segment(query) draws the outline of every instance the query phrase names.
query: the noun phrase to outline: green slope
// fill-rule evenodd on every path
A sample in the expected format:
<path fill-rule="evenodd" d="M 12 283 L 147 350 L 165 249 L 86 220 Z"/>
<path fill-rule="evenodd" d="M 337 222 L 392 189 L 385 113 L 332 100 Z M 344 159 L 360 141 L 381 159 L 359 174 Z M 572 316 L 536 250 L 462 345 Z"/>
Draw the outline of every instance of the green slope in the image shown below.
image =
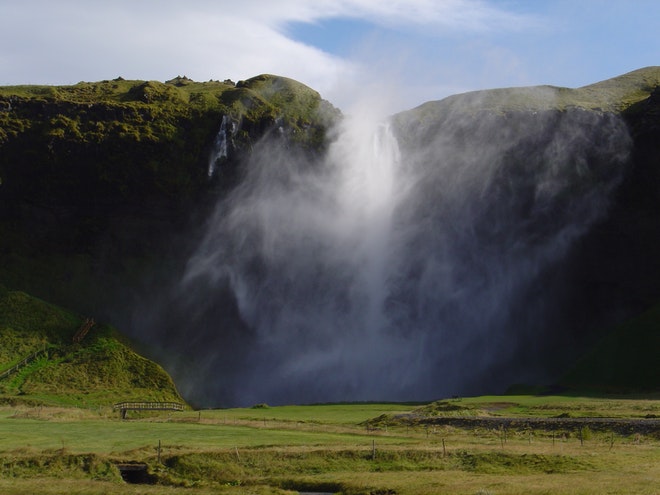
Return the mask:
<path fill-rule="evenodd" d="M 444 119 L 448 115 L 458 113 L 471 114 L 485 112 L 503 113 L 554 110 L 564 110 L 571 107 L 592 110 L 623 112 L 647 98 L 656 87 L 660 85 L 660 65 L 641 69 L 607 80 L 579 88 L 570 88 L 547 86 L 501 88 L 470 92 L 451 96 L 442 100 L 426 102 L 414 109 L 400 113 L 397 120 L 417 119 L 421 122 L 431 122 Z"/>
<path fill-rule="evenodd" d="M 72 339 L 85 319 L 75 314 L 30 296 L 24 293 L 0 289 L 0 374 L 37 351 L 46 351 L 18 371 L 0 379 L 0 400 L 7 402 L 24 402 L 83 406 L 108 405 L 124 400 L 155 401 L 182 401 L 169 375 L 157 364 L 135 353 L 126 339 L 113 328 L 103 324 L 95 324 L 81 343 L 74 343 Z"/>

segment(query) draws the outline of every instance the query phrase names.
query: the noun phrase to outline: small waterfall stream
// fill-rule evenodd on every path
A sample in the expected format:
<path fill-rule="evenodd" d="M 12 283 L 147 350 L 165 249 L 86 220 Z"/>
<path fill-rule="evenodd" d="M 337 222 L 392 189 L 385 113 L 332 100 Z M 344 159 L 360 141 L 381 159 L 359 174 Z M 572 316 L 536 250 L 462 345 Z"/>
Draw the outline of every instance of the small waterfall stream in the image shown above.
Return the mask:
<path fill-rule="evenodd" d="M 228 155 L 229 143 L 230 136 L 235 132 L 235 125 L 227 115 L 223 115 L 220 127 L 214 141 L 214 144 L 209 158 L 208 169 L 208 176 L 213 178 L 219 165 L 223 159 L 227 159 Z"/>

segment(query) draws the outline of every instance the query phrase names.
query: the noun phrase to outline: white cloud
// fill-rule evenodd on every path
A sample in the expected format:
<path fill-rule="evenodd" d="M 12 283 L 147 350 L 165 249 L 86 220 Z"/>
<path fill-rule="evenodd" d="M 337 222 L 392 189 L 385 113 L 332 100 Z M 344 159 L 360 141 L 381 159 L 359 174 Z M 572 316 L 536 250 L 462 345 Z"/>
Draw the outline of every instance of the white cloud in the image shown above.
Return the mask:
<path fill-rule="evenodd" d="M 274 72 L 303 80 L 309 84 L 332 80 L 333 74 L 350 69 L 350 64 L 319 50 L 288 39 L 277 28 L 283 20 L 265 15 L 255 2 L 231 2 L 225 7 L 222 2 L 194 2 L 115 1 L 102 4 L 72 0 L 60 2 L 27 0 L 10 5 L 4 2 L 0 8 L 0 84 L 37 83 L 72 83 L 81 80 L 94 80 L 118 76 L 149 79 L 165 79 L 183 73 L 199 80 L 249 77 L 264 72 Z M 240 12 L 236 4 L 244 6 Z"/>
<path fill-rule="evenodd" d="M 287 26 L 292 22 L 317 22 L 329 18 L 357 18 L 385 28 L 411 32 L 422 30 L 426 36 L 442 33 L 484 33 L 493 30 L 514 30 L 529 20 L 496 8 L 482 0 L 391 0 L 387 3 L 368 0 L 282 0 L 275 2 L 268 0 L 217 1 L 207 0 L 191 0 L 184 2 L 165 0 L 114 0 L 110 2 L 91 2 L 87 0 L 5 0 L 0 5 L 0 84 L 69 84 L 84 80 L 98 80 L 121 76 L 127 78 L 165 80 L 180 74 L 197 80 L 220 79 L 242 79 L 262 73 L 273 73 L 288 76 L 310 85 L 325 95 L 334 93 L 333 89 L 355 77 L 369 78 L 369 57 L 386 56 L 372 45 L 370 55 L 351 60 L 344 59 L 287 37 Z"/>
<path fill-rule="evenodd" d="M 524 25 L 529 25 L 533 20 L 529 17 L 511 13 L 494 7 L 486 2 L 479 0 L 391 0 L 387 2 L 375 2 L 371 0 L 346 0 L 341 3 L 341 9 L 336 15 L 367 18 L 387 26 L 411 26 L 415 27 L 424 26 L 430 27 L 440 32 L 483 32 L 498 29 L 519 29 Z"/>
<path fill-rule="evenodd" d="M 390 0 L 386 2 L 370 0 L 317 0 L 313 2 L 306 0 L 281 0 L 277 2 L 265 2 L 261 0 L 249 0 L 235 4 L 230 10 L 240 12 L 244 6 L 258 10 L 257 16 L 266 22 L 277 23 L 294 21 L 301 22 L 313 22 L 327 18 L 355 18 L 366 19 L 374 23 L 389 26 L 431 26 L 439 30 L 466 32 L 466 30 L 476 32 L 497 29 L 517 29 L 535 22 L 532 17 L 513 13 L 496 7 L 482 0 Z"/>

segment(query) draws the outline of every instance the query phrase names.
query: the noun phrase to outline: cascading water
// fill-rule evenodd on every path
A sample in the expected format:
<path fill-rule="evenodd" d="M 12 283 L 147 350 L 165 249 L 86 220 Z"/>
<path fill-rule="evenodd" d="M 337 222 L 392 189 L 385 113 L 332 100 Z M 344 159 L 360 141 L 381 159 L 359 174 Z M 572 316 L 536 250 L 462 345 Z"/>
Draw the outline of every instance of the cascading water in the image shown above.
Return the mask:
<path fill-rule="evenodd" d="M 370 383 L 376 384 L 375 375 L 389 372 L 393 361 L 382 351 L 383 345 L 393 345 L 388 336 L 385 304 L 388 291 L 388 267 L 392 255 L 391 224 L 396 201 L 396 176 L 400 158 L 397 144 L 389 125 L 366 126 L 357 121 L 348 121 L 340 139 L 332 146 L 325 164 L 319 169 L 291 156 L 283 149 L 276 150 L 268 145 L 268 161 L 263 161 L 257 149 L 244 182 L 221 207 L 205 242 L 189 268 L 188 279 L 193 284 L 200 276 L 228 280 L 234 292 L 243 318 L 256 333 L 256 343 L 248 358 L 254 364 L 243 390 L 255 392 L 254 399 L 265 389 L 277 390 L 279 381 L 292 393 L 295 389 L 318 390 L 317 400 L 323 396 L 322 382 L 338 370 L 353 374 L 330 395 L 336 397 L 357 394 Z M 399 353 L 388 353 L 397 360 Z M 374 389 L 374 396 L 385 391 Z"/>
<path fill-rule="evenodd" d="M 367 334 L 373 337 L 385 327 L 384 306 L 388 289 L 388 264 L 391 258 L 392 215 L 396 204 L 395 187 L 397 168 L 400 164 L 400 151 L 389 124 L 382 123 L 358 132 L 356 126 L 348 123 L 347 139 L 336 144 L 331 151 L 329 160 L 342 164 L 337 191 L 339 205 L 346 224 L 352 223 L 349 233 L 349 252 L 345 253 L 344 258 L 351 261 L 356 271 L 356 286 L 366 300 L 360 316 L 364 321 L 362 326 Z"/>
<path fill-rule="evenodd" d="M 236 303 L 244 330 L 232 337 L 232 348 L 206 349 L 210 364 L 232 354 L 242 356 L 227 374 L 217 377 L 217 395 L 234 404 L 361 400 L 410 400 L 476 392 L 526 379 L 525 372 L 538 379 L 545 371 L 541 356 L 566 343 L 548 334 L 558 312 L 557 284 L 545 277 L 579 237 L 604 214 L 611 191 L 621 180 L 630 142 L 624 125 L 612 115 L 582 112 L 529 115 L 514 123 L 496 116 L 447 119 L 433 129 L 401 121 L 368 125 L 359 119 L 347 119 L 323 162 L 312 162 L 272 139 L 255 147 L 243 180 L 218 206 L 206 236 L 188 266 L 182 289 L 209 333 L 226 334 L 225 324 L 214 323 L 210 308 L 228 292 Z M 395 127 L 403 137 L 404 146 L 393 136 Z"/>
<path fill-rule="evenodd" d="M 235 132 L 235 125 L 227 115 L 223 115 L 221 122 L 221 125 L 216 136 L 212 150 L 209 158 L 208 171 L 208 176 L 213 177 L 219 164 L 223 159 L 227 159 L 228 155 L 229 143 L 230 135 Z"/>

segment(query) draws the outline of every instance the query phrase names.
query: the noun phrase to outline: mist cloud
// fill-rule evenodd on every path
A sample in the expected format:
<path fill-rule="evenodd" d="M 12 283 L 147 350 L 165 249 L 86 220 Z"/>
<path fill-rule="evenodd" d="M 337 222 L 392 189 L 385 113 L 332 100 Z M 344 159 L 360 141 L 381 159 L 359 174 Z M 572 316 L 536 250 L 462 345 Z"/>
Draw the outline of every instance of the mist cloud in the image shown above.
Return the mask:
<path fill-rule="evenodd" d="M 562 304 L 562 261 L 578 239 L 606 214 L 611 194 L 625 174 L 630 142 L 624 122 L 614 115 L 583 110 L 497 113 L 479 110 L 479 102 L 460 99 L 443 103 L 431 119 L 420 119 L 420 111 L 400 114 L 392 122 L 378 122 L 365 106 L 355 109 L 336 131 L 336 138 L 325 157 L 313 159 L 290 148 L 275 132 L 254 148 L 241 183 L 219 203 L 177 292 L 186 300 L 183 313 L 198 312 L 195 329 L 207 337 L 203 352 L 211 366 L 237 354 L 230 373 L 217 374 L 212 385 L 180 381 L 194 396 L 241 404 L 360 400 L 425 400 L 444 396 L 499 391 L 517 381 L 550 379 L 557 364 L 547 358 L 571 341 L 570 330 Z M 218 320 L 217 304 L 226 305 L 234 305 L 236 321 Z"/>

